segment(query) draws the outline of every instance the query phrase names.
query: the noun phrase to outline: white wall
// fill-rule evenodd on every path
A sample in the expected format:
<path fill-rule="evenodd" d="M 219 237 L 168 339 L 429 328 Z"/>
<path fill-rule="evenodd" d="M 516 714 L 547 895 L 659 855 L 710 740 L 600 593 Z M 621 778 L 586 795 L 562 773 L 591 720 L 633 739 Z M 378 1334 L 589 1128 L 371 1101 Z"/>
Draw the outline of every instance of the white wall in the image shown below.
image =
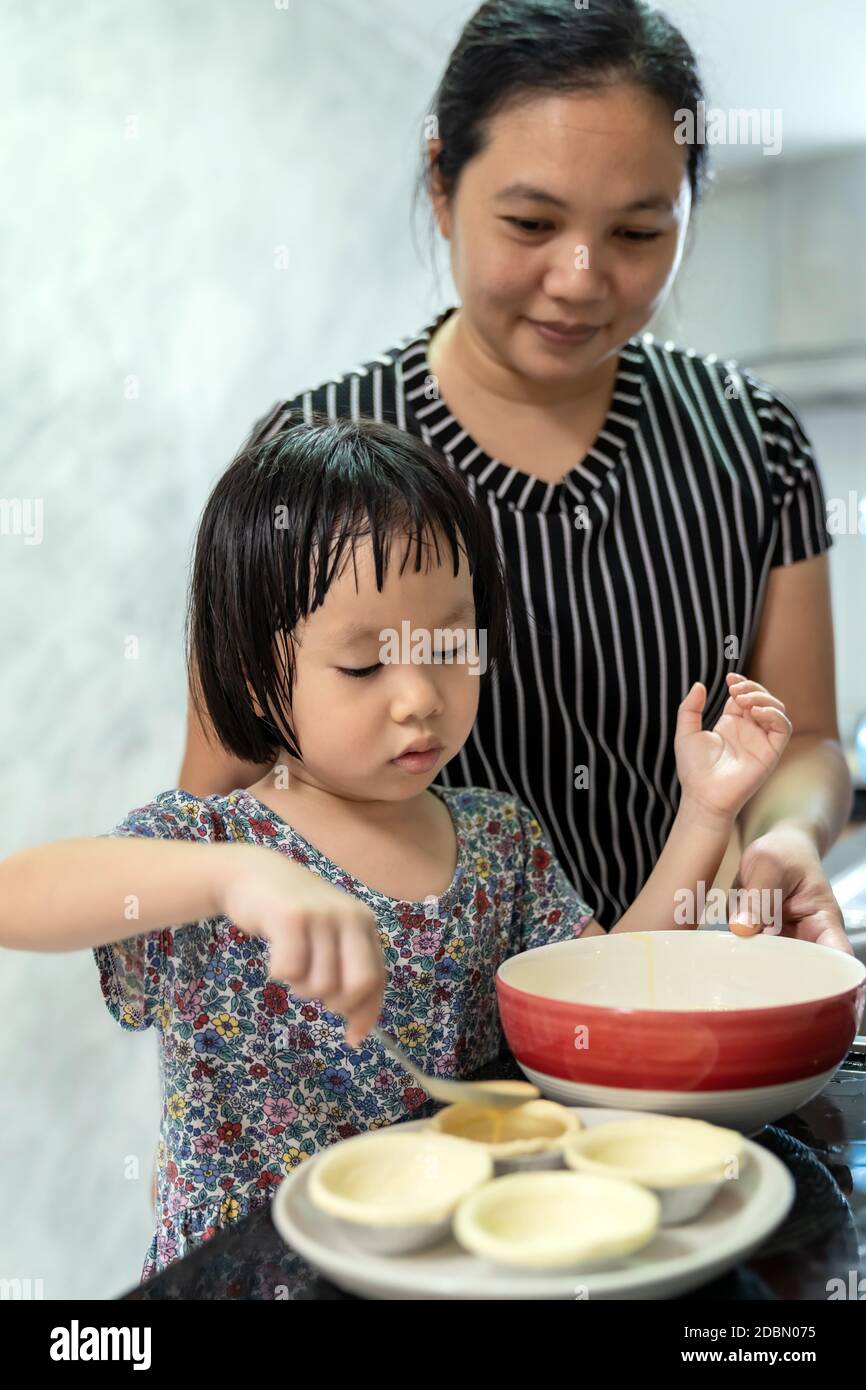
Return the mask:
<path fill-rule="evenodd" d="M 289 11 L 230 0 L 4 5 L 0 19 L 3 169 L 4 497 L 43 499 L 43 544 L 10 535 L 0 538 L 0 604 L 3 656 L 0 686 L 0 856 L 37 841 L 103 832 L 159 790 L 176 785 L 184 738 L 183 612 L 190 542 L 208 491 L 255 420 L 276 400 L 371 355 L 427 322 L 445 301 L 410 235 L 410 197 L 422 124 L 442 65 L 471 4 L 407 7 L 403 0 L 291 2 Z M 0 1277 L 43 1278 L 46 1297 L 108 1297 L 136 1283 L 153 1228 L 147 1197 L 159 1116 L 153 1038 L 123 1034 L 104 1009 L 90 953 L 55 957 L 0 953 L 0 1110 L 6 1122 L 0 1170 L 6 1201 L 0 1231 Z M 122 1176 L 129 1155 L 141 1163 L 138 1182 Z M 275 247 L 288 246 L 288 270 L 276 269 Z M 138 660 L 124 658 L 129 636 L 139 641 Z"/>

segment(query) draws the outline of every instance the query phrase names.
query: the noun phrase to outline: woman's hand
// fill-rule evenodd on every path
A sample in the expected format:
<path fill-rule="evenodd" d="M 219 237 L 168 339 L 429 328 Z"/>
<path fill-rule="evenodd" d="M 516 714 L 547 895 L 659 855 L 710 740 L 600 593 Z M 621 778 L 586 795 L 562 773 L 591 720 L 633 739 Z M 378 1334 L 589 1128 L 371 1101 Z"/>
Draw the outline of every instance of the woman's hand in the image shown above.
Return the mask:
<path fill-rule="evenodd" d="M 706 689 L 700 682 L 695 683 L 679 707 L 675 739 L 676 764 L 684 800 L 711 819 L 731 821 L 776 766 L 792 732 L 783 703 L 757 683 L 728 673 L 729 698 L 713 730 L 702 730 L 701 717 L 706 701 Z"/>
<path fill-rule="evenodd" d="M 750 843 L 743 853 L 733 887 L 750 895 L 745 901 L 756 905 L 764 900 L 760 895 L 762 890 L 769 892 L 778 890 L 782 893 L 781 934 L 855 954 L 846 933 L 842 914 L 821 863 L 814 843 L 806 833 L 795 826 L 782 823 Z M 747 906 L 745 919 L 740 915 L 730 922 L 730 928 L 736 935 L 755 935 L 763 929 L 759 911 L 751 913 Z"/>
<path fill-rule="evenodd" d="M 221 912 L 245 933 L 266 938 L 270 944 L 269 975 L 289 984 L 292 993 L 302 998 L 321 1000 L 328 1010 L 346 1016 L 346 1043 L 357 1046 L 377 1022 L 383 999 L 386 975 L 383 953 L 374 913 L 353 896 L 337 888 L 280 853 L 260 846 L 228 845 L 223 868 L 225 882 L 219 894 Z"/>

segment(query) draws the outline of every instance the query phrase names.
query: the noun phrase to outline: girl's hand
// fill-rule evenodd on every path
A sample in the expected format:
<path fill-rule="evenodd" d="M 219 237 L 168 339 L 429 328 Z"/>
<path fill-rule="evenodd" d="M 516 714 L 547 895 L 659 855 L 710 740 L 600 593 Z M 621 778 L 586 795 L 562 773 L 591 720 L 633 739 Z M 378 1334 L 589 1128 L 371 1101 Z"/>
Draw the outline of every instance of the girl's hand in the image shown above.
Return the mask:
<path fill-rule="evenodd" d="M 695 683 L 679 707 L 675 739 L 676 764 L 684 799 L 712 820 L 732 822 L 741 809 L 776 766 L 792 732 L 783 703 L 757 683 L 728 672 L 729 698 L 713 730 L 702 730 L 701 717 L 706 701 L 706 688 L 700 683 Z"/>
<path fill-rule="evenodd" d="M 270 941 L 269 975 L 289 984 L 292 993 L 302 998 L 321 1000 L 328 1010 L 346 1016 L 346 1042 L 357 1046 L 376 1023 L 382 1006 L 386 976 L 384 958 L 374 913 L 359 901 L 278 852 L 258 846 L 227 845 L 232 857 L 225 860 L 225 885 L 219 895 L 221 910 L 241 931 Z"/>

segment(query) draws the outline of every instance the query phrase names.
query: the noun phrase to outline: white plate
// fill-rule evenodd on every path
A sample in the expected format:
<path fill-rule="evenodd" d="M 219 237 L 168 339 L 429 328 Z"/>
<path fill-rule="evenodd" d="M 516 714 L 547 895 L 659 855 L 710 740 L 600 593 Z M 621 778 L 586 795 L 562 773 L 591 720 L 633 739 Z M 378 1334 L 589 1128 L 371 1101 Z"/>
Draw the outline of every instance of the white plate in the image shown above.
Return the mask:
<path fill-rule="evenodd" d="M 621 1261 L 615 1269 L 592 1273 L 533 1273 L 497 1267 L 465 1251 L 452 1239 L 431 1249 L 398 1256 L 371 1255 L 334 1231 L 327 1216 L 312 1205 L 306 1191 L 315 1156 L 282 1181 L 272 1202 L 273 1223 L 288 1245 L 341 1289 L 370 1299 L 528 1300 L 575 1299 L 660 1299 L 674 1296 L 713 1280 L 749 1256 L 784 1219 L 795 1198 L 795 1183 L 788 1169 L 774 1154 L 747 1139 L 743 1141 L 746 1160 L 739 1177 L 726 1183 L 702 1215 L 686 1225 L 662 1229 L 646 1247 Z M 586 1128 L 610 1120 L 635 1119 L 640 1111 L 575 1107 Z M 422 1128 L 428 1121 L 403 1122 L 399 1128 Z"/>

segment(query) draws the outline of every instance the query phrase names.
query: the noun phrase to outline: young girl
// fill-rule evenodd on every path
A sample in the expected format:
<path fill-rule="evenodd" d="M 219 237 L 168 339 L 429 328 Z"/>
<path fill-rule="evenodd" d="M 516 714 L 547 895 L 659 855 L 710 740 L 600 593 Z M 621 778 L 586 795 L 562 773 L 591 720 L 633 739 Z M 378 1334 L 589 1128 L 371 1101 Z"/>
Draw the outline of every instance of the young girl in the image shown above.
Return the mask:
<path fill-rule="evenodd" d="M 236 457 L 207 502 L 198 534 L 188 616 L 188 652 L 194 688 L 224 747 L 248 762 L 272 762 L 271 773 L 253 786 L 203 798 L 171 789 L 131 813 L 106 837 L 64 841 L 19 852 L 0 865 L 0 945 L 31 950 L 94 949 L 107 1006 L 122 1027 L 159 1030 L 163 1102 L 158 1160 L 158 1227 L 144 1262 L 144 1279 L 269 1199 L 282 1178 L 316 1150 L 342 1138 L 426 1113 L 427 1095 L 368 1034 L 377 1019 L 431 1074 L 465 1076 L 495 1056 L 501 1042 L 493 976 L 505 957 L 549 942 L 602 931 L 553 856 L 548 838 L 525 802 L 505 791 L 431 788 L 437 772 L 471 736 L 481 680 L 498 679 L 496 663 L 512 633 L 495 532 L 457 470 L 427 445 L 387 424 L 314 419 Z M 700 728 L 706 690 L 696 682 L 678 708 L 676 751 L 682 798 L 672 832 L 647 884 L 613 931 L 673 929 L 674 893 L 714 879 L 738 811 L 775 766 L 791 732 L 782 706 L 761 688 L 731 675 L 731 696 L 713 732 Z"/>

